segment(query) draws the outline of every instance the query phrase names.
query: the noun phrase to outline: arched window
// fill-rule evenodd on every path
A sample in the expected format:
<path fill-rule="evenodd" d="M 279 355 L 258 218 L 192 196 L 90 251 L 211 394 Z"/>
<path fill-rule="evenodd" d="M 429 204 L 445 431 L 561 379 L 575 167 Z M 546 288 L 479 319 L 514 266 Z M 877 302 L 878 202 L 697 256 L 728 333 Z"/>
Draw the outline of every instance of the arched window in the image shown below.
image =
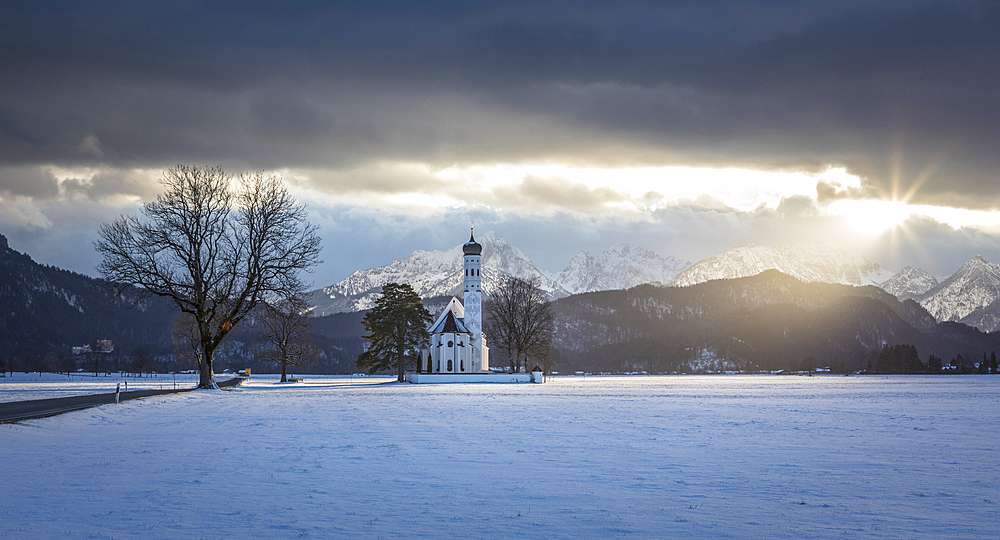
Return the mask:
<path fill-rule="evenodd" d="M 460 361 L 460 370 L 463 371 L 464 371 L 464 360 Z"/>
<path fill-rule="evenodd" d="M 447 363 L 447 371 L 452 371 L 453 364 L 452 360 L 449 359 Z"/>
<path fill-rule="evenodd" d="M 449 340 L 447 344 L 448 347 L 450 348 L 454 346 L 454 342 Z"/>

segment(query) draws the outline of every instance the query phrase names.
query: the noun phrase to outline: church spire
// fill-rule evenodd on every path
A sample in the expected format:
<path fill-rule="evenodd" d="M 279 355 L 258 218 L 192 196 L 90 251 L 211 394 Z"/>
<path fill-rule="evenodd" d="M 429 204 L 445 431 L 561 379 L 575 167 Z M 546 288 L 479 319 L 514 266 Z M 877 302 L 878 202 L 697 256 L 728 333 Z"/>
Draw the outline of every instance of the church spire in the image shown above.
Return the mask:
<path fill-rule="evenodd" d="M 482 249 L 481 245 L 475 241 L 474 236 L 474 232 L 473 230 L 471 235 L 470 233 L 470 241 L 463 245 L 463 254 L 467 256 L 470 255 L 474 255 L 478 256 L 481 255 Z"/>

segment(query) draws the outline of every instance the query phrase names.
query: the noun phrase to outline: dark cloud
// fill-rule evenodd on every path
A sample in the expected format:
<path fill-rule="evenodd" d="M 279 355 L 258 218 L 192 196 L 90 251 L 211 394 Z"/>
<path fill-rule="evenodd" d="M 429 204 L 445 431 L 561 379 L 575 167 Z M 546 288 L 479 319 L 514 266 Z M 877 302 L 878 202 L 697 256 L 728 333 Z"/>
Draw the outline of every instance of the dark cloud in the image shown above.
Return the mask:
<path fill-rule="evenodd" d="M 242 167 L 340 166 L 370 159 L 501 160 L 562 156 L 606 161 L 616 159 L 816 169 L 838 163 L 884 187 L 895 173 L 910 181 L 938 162 L 922 189 L 928 201 L 971 193 L 970 204 L 994 204 L 1000 196 L 994 171 L 1000 163 L 993 141 L 1000 115 L 994 96 L 1000 74 L 991 65 L 1000 54 L 1000 12 L 987 2 L 707 2 L 527 3 L 468 4 L 447 2 L 333 4 L 322 2 L 267 4 L 11 2 L 0 8 L 8 24 L 0 41 L 0 69 L 15 76 L 0 89 L 0 160 L 8 162 L 106 163 L 158 167 L 182 161 L 232 163 Z"/>
<path fill-rule="evenodd" d="M 45 200 L 56 196 L 60 193 L 57 180 L 51 173 L 38 167 L 0 166 L 0 194 L 18 195 Z"/>
<path fill-rule="evenodd" d="M 231 171 L 288 168 L 315 171 L 313 187 L 328 193 L 394 192 L 436 193 L 449 187 L 426 173 L 382 169 L 382 163 L 411 162 L 438 166 L 531 160 L 581 165 L 700 165 L 817 171 L 839 165 L 866 179 L 865 190 L 846 191 L 823 183 L 816 188 L 819 200 L 916 190 L 913 202 L 1000 208 L 1000 154 L 995 147 L 1000 118 L 996 89 L 1000 84 L 1000 8 L 994 2 L 954 0 L 851 0 L 544 2 L 476 3 L 449 1 L 336 3 L 321 1 L 287 3 L 10 1 L 0 5 L 0 74 L 0 192 L 42 202 L 58 195 L 59 186 L 44 167 L 98 169 L 97 176 L 64 179 L 63 194 L 98 201 L 120 194 L 151 196 L 156 186 L 134 169 L 159 169 L 181 163 L 224 166 Z M 742 214 L 706 200 L 670 210 L 650 232 L 602 222 L 613 237 L 630 234 L 656 242 L 665 235 L 685 235 L 690 245 L 658 246 L 683 257 L 708 256 L 708 235 L 719 234 L 732 241 L 756 242 L 754 234 L 781 236 L 790 223 L 825 223 L 800 200 L 788 200 L 778 209 Z M 529 179 L 508 195 L 582 213 L 599 206 L 608 194 L 554 180 Z M 558 227 L 562 234 L 595 237 L 586 218 L 578 215 Z M 492 219 L 518 231 L 516 220 Z"/>

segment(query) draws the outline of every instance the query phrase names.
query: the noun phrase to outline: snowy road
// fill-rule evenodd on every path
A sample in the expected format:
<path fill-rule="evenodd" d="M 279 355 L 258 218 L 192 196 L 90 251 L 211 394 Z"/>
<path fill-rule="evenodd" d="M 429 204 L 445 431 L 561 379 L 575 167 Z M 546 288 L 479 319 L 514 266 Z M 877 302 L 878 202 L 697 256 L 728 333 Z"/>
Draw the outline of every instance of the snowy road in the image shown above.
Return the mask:
<path fill-rule="evenodd" d="M 0 428 L 3 495 L 0 499 L 0 538 L 244 538 L 248 537 L 457 538 L 997 538 L 1000 534 L 999 377 L 718 377 L 557 378 L 544 385 L 402 385 L 344 380 L 308 385 L 261 384 L 229 392 L 200 391 L 92 409 Z"/>
<path fill-rule="evenodd" d="M 16 372 L 0 378 L 0 403 L 31 400 L 48 399 L 113 392 L 120 382 L 123 391 L 143 390 L 191 389 L 197 386 L 199 378 L 198 374 L 160 374 L 137 377 L 101 373 L 96 376 L 90 373 L 80 374 L 74 373 L 70 375 L 53 373 L 24 373 Z M 220 374 L 216 379 L 221 380 L 231 378 L 229 374 Z"/>

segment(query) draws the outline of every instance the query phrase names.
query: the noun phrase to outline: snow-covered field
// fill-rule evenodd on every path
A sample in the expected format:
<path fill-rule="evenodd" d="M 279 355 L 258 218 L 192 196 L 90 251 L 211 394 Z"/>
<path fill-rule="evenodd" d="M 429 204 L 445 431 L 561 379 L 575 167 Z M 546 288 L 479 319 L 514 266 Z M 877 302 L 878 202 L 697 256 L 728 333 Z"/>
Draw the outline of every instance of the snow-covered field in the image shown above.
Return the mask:
<path fill-rule="evenodd" d="M 200 377 L 196 374 L 169 374 L 145 375 L 141 378 L 114 373 L 110 374 L 76 373 L 70 375 L 50 373 L 34 373 L 8 372 L 6 377 L 0 377 L 0 403 L 6 402 L 54 398 L 114 392 L 120 382 L 122 391 L 129 390 L 157 390 L 195 388 Z M 232 376 L 220 374 L 216 377 L 219 381 L 227 379 Z"/>
<path fill-rule="evenodd" d="M 705 377 L 563 377 L 542 385 L 400 385 L 381 379 L 309 379 L 317 384 L 278 384 L 266 379 L 233 391 L 204 391 L 126 402 L 0 428 L 0 538 L 287 538 L 300 536 L 366 538 L 1000 538 L 1000 376 L 827 377 L 709 376 Z"/>

